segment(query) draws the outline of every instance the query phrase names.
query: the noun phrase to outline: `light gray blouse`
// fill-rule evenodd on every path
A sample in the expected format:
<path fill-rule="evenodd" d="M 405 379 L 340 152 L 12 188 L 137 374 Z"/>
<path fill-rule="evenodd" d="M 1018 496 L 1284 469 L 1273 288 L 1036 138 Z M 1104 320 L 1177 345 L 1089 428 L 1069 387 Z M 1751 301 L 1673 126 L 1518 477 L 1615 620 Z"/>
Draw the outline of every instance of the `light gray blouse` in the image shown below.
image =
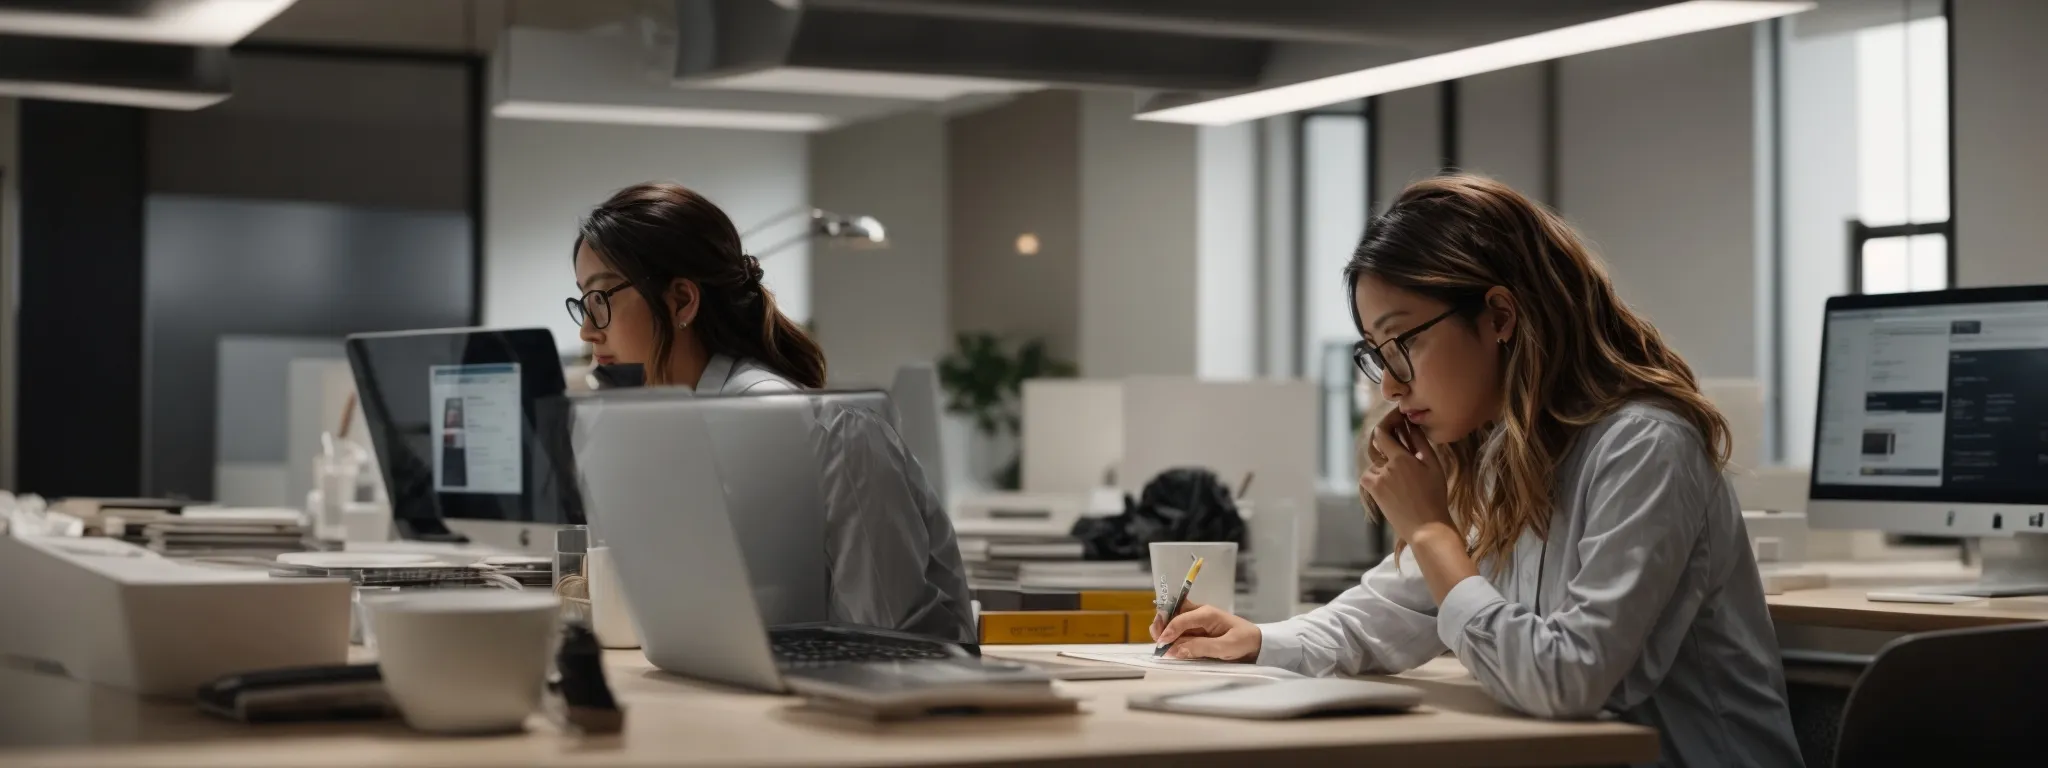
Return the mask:
<path fill-rule="evenodd" d="M 1439 607 L 1410 551 L 1384 561 L 1329 605 L 1288 621 L 1264 625 L 1259 663 L 1316 675 L 1401 672 L 1451 650 L 1494 699 L 1515 710 L 1548 718 L 1587 718 L 1603 713 L 1659 730 L 1662 765 L 1798 766 L 1802 763 L 1785 701 L 1783 671 L 1759 576 L 1733 489 L 1708 458 L 1697 430 L 1674 413 L 1656 405 L 1635 402 L 1584 430 L 1558 466 L 1555 505 L 1548 541 L 1526 532 L 1508 557 L 1481 563 L 1481 573 L 1456 585 Z"/>

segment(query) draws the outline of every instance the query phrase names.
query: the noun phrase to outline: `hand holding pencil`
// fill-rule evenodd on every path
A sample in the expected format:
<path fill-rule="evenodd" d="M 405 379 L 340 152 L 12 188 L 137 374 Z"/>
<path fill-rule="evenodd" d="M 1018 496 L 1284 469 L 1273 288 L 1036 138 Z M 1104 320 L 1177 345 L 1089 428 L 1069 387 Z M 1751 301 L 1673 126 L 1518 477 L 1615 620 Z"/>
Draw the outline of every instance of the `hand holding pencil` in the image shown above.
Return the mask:
<path fill-rule="evenodd" d="M 1262 635 L 1256 624 L 1211 606 L 1196 605 L 1187 601 L 1187 595 L 1201 568 L 1201 558 L 1196 558 L 1175 600 L 1170 603 L 1163 600 L 1152 627 L 1152 634 L 1157 642 L 1154 655 L 1177 659 L 1211 659 L 1236 662 L 1256 661 L 1261 645 Z"/>

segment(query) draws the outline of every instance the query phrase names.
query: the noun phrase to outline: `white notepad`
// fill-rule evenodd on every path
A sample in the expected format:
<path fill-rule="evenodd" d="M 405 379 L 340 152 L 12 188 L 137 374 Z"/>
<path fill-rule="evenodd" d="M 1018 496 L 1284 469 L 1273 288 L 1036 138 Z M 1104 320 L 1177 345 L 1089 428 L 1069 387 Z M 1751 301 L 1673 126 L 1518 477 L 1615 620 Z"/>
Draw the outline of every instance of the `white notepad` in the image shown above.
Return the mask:
<path fill-rule="evenodd" d="M 1088 660 L 1106 662 L 1154 670 L 1172 672 L 1185 672 L 1276 679 L 1298 679 L 1304 676 L 1286 669 L 1248 664 L 1208 660 L 1186 660 L 1155 657 L 1150 649 L 1126 651 L 1062 651 L 1059 656 Z"/>

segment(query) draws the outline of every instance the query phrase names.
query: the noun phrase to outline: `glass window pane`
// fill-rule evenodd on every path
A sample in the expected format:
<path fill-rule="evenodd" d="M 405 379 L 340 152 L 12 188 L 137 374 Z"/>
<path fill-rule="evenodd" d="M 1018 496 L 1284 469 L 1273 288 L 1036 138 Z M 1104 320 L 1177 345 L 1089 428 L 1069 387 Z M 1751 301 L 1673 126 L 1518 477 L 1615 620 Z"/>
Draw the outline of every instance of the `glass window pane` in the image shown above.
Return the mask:
<path fill-rule="evenodd" d="M 1862 255 L 1862 294 L 1883 294 L 1904 292 L 1912 290 L 1910 266 L 1906 238 L 1887 238 L 1867 241 L 1864 245 Z"/>
<path fill-rule="evenodd" d="M 1870 226 L 1942 220 L 1948 218 L 1947 53 L 1946 19 L 1937 17 L 1867 28 L 1856 33 L 1856 80 L 1860 218 Z"/>
<path fill-rule="evenodd" d="M 1349 347 L 1358 337 L 1340 277 L 1364 229 L 1367 217 L 1366 118 L 1362 115 L 1319 115 L 1302 117 L 1303 230 L 1302 289 L 1305 334 L 1301 341 L 1306 376 L 1324 381 L 1325 395 L 1322 399 L 1323 473 L 1326 481 L 1346 485 L 1354 482 L 1351 454 L 1351 396 L 1346 383 L 1352 381 Z"/>
<path fill-rule="evenodd" d="M 1943 290 L 1949 287 L 1948 280 L 1947 238 L 1943 235 L 1936 234 L 1900 238 L 1905 242 L 1909 267 L 1908 290 L 1915 291 Z"/>

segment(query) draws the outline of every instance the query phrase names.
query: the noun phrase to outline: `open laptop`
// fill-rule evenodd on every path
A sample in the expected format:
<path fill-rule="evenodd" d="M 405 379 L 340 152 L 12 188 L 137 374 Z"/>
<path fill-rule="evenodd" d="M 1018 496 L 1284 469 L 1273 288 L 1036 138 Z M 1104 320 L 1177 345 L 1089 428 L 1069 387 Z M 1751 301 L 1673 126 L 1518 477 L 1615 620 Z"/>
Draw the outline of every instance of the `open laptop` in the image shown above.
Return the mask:
<path fill-rule="evenodd" d="M 667 390 L 627 390 L 573 397 L 574 443 L 594 539 L 610 547 L 649 662 L 669 672 L 766 691 L 914 685 L 919 682 L 1024 682 L 1044 679 L 1042 673 L 1017 665 L 981 662 L 975 648 L 918 635 L 828 622 L 831 598 L 825 546 L 819 408 L 859 407 L 860 398 L 839 392 L 704 398 Z M 886 408 L 885 395 L 867 395 Z"/>

